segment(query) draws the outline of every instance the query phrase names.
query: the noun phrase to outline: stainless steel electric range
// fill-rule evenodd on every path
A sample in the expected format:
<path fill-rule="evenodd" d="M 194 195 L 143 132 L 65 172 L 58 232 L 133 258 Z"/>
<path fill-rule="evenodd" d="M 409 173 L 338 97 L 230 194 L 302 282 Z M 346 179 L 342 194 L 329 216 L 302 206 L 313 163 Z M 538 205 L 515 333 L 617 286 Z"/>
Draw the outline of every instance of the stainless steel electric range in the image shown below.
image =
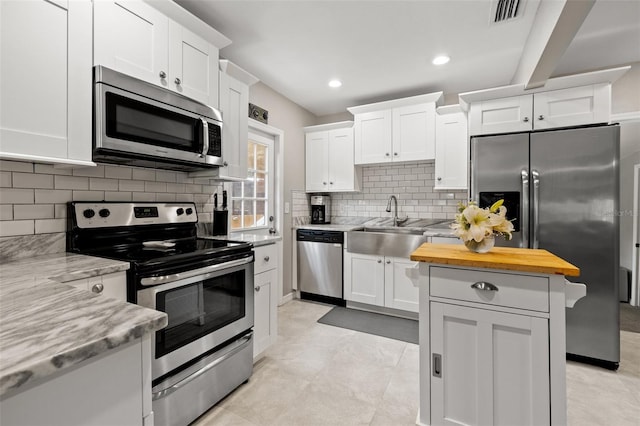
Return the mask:
<path fill-rule="evenodd" d="M 197 238 L 197 213 L 194 203 L 70 202 L 68 206 L 67 251 L 130 262 L 127 278 L 128 301 L 167 313 L 168 327 L 155 333 L 152 339 L 153 408 L 156 425 L 187 425 L 251 376 L 253 349 L 252 330 L 254 317 L 253 282 L 254 257 L 251 243 Z"/>

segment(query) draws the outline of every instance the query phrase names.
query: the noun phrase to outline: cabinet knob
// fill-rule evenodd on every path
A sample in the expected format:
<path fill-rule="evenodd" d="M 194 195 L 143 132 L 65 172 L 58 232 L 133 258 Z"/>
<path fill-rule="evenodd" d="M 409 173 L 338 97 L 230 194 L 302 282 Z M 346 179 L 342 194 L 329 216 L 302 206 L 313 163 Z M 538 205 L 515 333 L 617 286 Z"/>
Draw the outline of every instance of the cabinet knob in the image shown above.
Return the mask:
<path fill-rule="evenodd" d="M 387 157 L 391 155 L 387 152 L 386 154 L 385 152 L 385 156 L 387 156 Z"/>
<path fill-rule="evenodd" d="M 180 85 L 181 83 L 181 79 L 179 78 L 175 78 L 175 80 L 174 80 L 176 85 Z"/>
<path fill-rule="evenodd" d="M 396 152 L 394 152 L 394 156 L 398 156 L 398 153 Z"/>
<path fill-rule="evenodd" d="M 94 293 L 95 293 L 99 294 L 103 292 L 104 288 L 103 284 L 99 283 L 98 283 L 94 285 L 93 286 L 91 291 Z"/>
<path fill-rule="evenodd" d="M 329 182 L 330 186 L 331 185 L 335 184 L 333 182 Z"/>
<path fill-rule="evenodd" d="M 437 180 L 440 181 L 443 179 L 441 177 L 437 177 Z"/>
<path fill-rule="evenodd" d="M 327 182 L 325 181 L 322 182 L 323 185 L 327 185 Z"/>
<path fill-rule="evenodd" d="M 164 71 L 160 71 L 159 73 L 159 77 L 162 79 L 165 79 L 166 77 L 166 73 Z"/>
<path fill-rule="evenodd" d="M 379 263 L 382 263 L 382 261 L 383 260 L 379 259 L 378 258 L 377 263 L 381 264 Z"/>
<path fill-rule="evenodd" d="M 523 122 L 528 122 L 529 120 L 529 118 L 528 117 L 524 117 L 523 120 Z"/>
<path fill-rule="evenodd" d="M 264 259 L 265 262 L 267 262 L 271 259 L 270 258 L 269 256 L 265 256 Z"/>
<path fill-rule="evenodd" d="M 223 161 L 223 167 L 227 167 L 228 166 L 228 162 L 227 161 Z"/>
<path fill-rule="evenodd" d="M 259 292 L 261 288 L 260 286 L 256 286 L 255 289 L 256 292 Z"/>
<path fill-rule="evenodd" d="M 386 264 L 390 264 L 392 262 L 390 260 L 386 260 Z"/>
<path fill-rule="evenodd" d="M 543 115 L 539 115 L 538 120 L 544 120 L 544 116 Z"/>

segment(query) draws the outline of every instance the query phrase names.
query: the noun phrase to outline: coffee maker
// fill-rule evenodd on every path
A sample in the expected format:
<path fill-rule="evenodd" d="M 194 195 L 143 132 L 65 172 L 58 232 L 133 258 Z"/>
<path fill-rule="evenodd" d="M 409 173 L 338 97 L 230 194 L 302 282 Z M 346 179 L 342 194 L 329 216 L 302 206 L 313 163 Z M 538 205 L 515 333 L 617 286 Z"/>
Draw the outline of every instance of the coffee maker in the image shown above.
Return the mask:
<path fill-rule="evenodd" d="M 331 203 L 330 196 L 326 195 L 311 195 L 311 224 L 330 224 L 331 214 Z"/>

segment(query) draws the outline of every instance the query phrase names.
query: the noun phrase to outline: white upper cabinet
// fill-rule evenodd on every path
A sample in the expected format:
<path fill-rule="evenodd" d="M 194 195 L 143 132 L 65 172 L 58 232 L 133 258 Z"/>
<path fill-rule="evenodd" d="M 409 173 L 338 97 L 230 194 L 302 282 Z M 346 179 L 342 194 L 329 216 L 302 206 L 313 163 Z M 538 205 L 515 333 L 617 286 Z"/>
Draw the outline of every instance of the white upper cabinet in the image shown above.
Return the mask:
<path fill-rule="evenodd" d="M 355 148 L 355 164 L 372 164 L 398 161 L 416 161 L 433 159 L 435 155 L 435 109 L 442 97 L 442 92 L 348 108 L 355 118 L 354 130 Z"/>
<path fill-rule="evenodd" d="M 446 190 L 462 190 L 467 189 L 469 154 L 468 148 L 469 144 L 467 120 L 466 114 L 460 109 L 459 105 L 438 107 L 436 117 L 436 141 L 435 164 L 435 189 Z"/>
<path fill-rule="evenodd" d="M 472 102 L 469 107 L 470 131 L 471 135 L 502 133 L 537 130 L 597 123 L 607 123 L 610 118 L 610 83 L 601 83 L 592 85 L 542 92 L 505 98 L 484 100 Z"/>
<path fill-rule="evenodd" d="M 0 1 L 0 61 L 2 65 L 0 79 L 0 158 L 47 163 L 60 163 L 83 166 L 95 165 L 91 160 L 92 121 L 91 112 L 92 99 L 91 60 L 92 38 L 91 2 L 87 0 L 71 1 L 39 1 Z"/>
<path fill-rule="evenodd" d="M 305 166 L 306 192 L 338 192 L 355 191 L 359 190 L 361 170 L 354 166 L 353 122 L 348 121 L 322 125 L 305 127 Z"/>
<path fill-rule="evenodd" d="M 196 19 L 179 7 L 168 2 L 155 2 L 153 6 L 139 0 L 95 0 L 94 5 L 94 65 L 102 65 L 143 80 L 179 93 L 213 107 L 218 107 L 218 54 L 221 47 L 208 42 L 206 38 L 182 24 L 175 19 L 170 19 L 162 9 L 174 9 L 178 16 L 187 15 L 187 18 Z M 214 33 L 214 37 L 220 34 L 209 27 L 201 31 Z"/>

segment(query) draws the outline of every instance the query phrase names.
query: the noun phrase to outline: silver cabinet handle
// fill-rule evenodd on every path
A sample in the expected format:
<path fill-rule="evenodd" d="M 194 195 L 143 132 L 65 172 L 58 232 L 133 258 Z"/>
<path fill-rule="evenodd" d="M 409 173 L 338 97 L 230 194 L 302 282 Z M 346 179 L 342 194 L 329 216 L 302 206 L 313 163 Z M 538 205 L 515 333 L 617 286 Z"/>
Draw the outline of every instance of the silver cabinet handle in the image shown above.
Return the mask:
<path fill-rule="evenodd" d="M 181 83 L 181 79 L 179 78 L 175 78 L 175 80 L 174 80 L 176 85 L 180 85 Z"/>
<path fill-rule="evenodd" d="M 437 177 L 437 180 L 440 181 L 443 179 L 441 177 Z"/>
<path fill-rule="evenodd" d="M 386 260 L 386 264 L 390 264 L 392 262 L 390 260 Z"/>
<path fill-rule="evenodd" d="M 94 284 L 91 291 L 98 294 L 102 293 L 104 289 L 104 285 L 100 283 Z"/>
<path fill-rule="evenodd" d="M 432 357 L 432 375 L 439 378 L 442 377 L 442 368 L 441 355 L 433 352 Z"/>
<path fill-rule="evenodd" d="M 529 175 L 527 170 L 523 169 L 521 172 L 521 184 L 522 194 L 521 192 L 522 201 L 521 199 L 522 205 L 520 215 L 521 221 L 520 226 L 522 234 L 522 238 L 520 248 L 528 248 L 529 232 L 529 221 L 528 217 L 529 205 Z"/>
<path fill-rule="evenodd" d="M 330 181 L 329 184 L 331 185 L 335 184 L 334 183 Z"/>
<path fill-rule="evenodd" d="M 159 77 L 162 79 L 165 79 L 167 75 L 166 74 L 164 71 L 160 71 L 159 73 Z"/>
<path fill-rule="evenodd" d="M 227 161 L 223 161 L 223 166 L 226 167 L 228 166 L 228 162 Z"/>
<path fill-rule="evenodd" d="M 382 263 L 382 261 L 383 260 L 379 259 L 377 261 L 378 264 Z"/>
<path fill-rule="evenodd" d="M 264 259 L 265 262 L 267 262 L 271 259 L 270 258 L 269 256 L 265 256 Z"/>
<path fill-rule="evenodd" d="M 529 118 L 528 117 L 524 117 L 523 120 L 523 122 L 529 122 Z"/>
<path fill-rule="evenodd" d="M 499 291 L 498 287 L 490 283 L 480 281 L 482 282 L 477 282 L 471 285 L 471 288 L 486 291 Z"/>
<path fill-rule="evenodd" d="M 398 153 L 396 152 L 394 152 L 394 156 L 398 156 Z"/>
<path fill-rule="evenodd" d="M 260 286 L 256 286 L 255 289 L 256 292 L 259 292 L 261 288 Z"/>
<path fill-rule="evenodd" d="M 325 181 L 322 182 L 323 185 L 327 185 L 327 182 Z"/>
<path fill-rule="evenodd" d="M 387 152 L 386 154 L 385 152 L 385 156 L 387 156 L 387 157 L 391 155 Z"/>
<path fill-rule="evenodd" d="M 539 115 L 538 120 L 544 120 L 544 116 L 543 115 Z"/>

